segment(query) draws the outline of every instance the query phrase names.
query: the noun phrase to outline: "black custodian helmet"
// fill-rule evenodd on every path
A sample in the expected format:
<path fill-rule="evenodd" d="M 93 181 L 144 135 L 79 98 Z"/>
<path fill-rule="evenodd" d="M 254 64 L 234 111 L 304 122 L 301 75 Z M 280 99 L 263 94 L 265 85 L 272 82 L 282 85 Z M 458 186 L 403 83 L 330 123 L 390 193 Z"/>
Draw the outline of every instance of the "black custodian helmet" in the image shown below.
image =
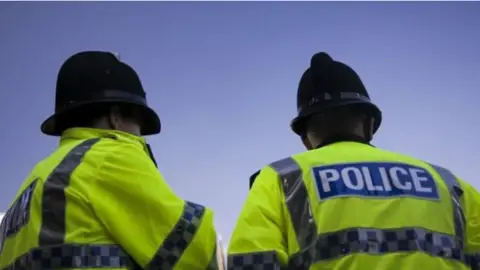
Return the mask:
<path fill-rule="evenodd" d="M 373 119 L 373 134 L 377 131 L 380 126 L 382 117 L 381 112 L 377 106 L 371 102 L 370 98 L 366 89 L 359 76 L 352 68 L 345 64 L 334 60 L 327 53 L 321 52 L 314 55 L 311 59 L 310 67 L 303 74 L 299 84 L 297 96 L 297 107 L 298 115 L 291 123 L 291 127 L 294 132 L 299 135 L 303 135 L 305 131 L 305 120 L 314 114 L 326 112 L 331 109 L 343 106 L 353 106 L 360 109 Z"/>
<path fill-rule="evenodd" d="M 155 111 L 148 107 L 146 99 L 146 94 L 139 78 L 134 69 L 125 63 L 121 62 L 113 53 L 98 51 L 84 51 L 73 55 L 64 62 L 59 71 L 57 79 L 55 101 L 55 113 L 43 122 L 41 126 L 41 131 L 45 134 L 55 136 L 59 136 L 64 131 L 59 123 L 59 119 L 63 118 L 73 111 L 94 104 L 100 104 L 119 103 L 135 105 L 139 110 L 142 120 L 141 131 L 142 135 L 150 135 L 159 133 L 161 129 L 161 124 L 158 116 Z"/>

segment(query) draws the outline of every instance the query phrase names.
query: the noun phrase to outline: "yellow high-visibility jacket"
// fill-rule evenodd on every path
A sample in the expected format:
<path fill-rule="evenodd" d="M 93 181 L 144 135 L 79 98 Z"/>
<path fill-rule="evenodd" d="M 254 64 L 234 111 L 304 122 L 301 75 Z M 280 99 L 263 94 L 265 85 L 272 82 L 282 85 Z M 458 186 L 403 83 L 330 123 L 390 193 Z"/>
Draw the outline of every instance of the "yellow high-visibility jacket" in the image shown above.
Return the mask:
<path fill-rule="evenodd" d="M 445 270 L 478 269 L 478 255 L 480 251 L 480 195 L 472 186 L 456 177 L 446 169 L 403 155 L 355 142 L 338 142 L 277 161 L 262 169 L 252 186 L 229 243 L 228 256 L 228 269 L 281 269 L 382 270 L 428 269 Z"/>
<path fill-rule="evenodd" d="M 71 128 L 62 134 L 59 148 L 51 155 L 36 165 L 20 189 L 4 218 L 0 228 L 0 270 L 19 269 L 161 269 L 195 270 L 218 269 L 216 257 L 216 232 L 214 228 L 212 211 L 204 206 L 183 200 L 176 195 L 164 180 L 150 157 L 144 139 L 118 131 L 81 128 Z"/>

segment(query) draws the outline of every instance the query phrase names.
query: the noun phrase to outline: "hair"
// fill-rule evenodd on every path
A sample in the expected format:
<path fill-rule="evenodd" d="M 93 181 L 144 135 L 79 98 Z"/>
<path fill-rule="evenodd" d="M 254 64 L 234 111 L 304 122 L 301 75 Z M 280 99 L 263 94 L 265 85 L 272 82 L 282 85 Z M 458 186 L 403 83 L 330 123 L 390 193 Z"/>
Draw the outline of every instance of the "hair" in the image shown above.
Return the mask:
<path fill-rule="evenodd" d="M 364 133 L 363 128 L 364 122 L 367 116 L 365 113 L 357 108 L 345 106 L 345 107 L 332 108 L 332 109 L 324 113 L 313 114 L 306 122 L 306 133 L 319 138 L 330 135 L 358 134 L 361 127 L 360 132 Z"/>
<path fill-rule="evenodd" d="M 121 116 L 127 118 L 136 118 L 136 109 L 135 105 L 123 103 L 98 103 L 96 104 L 91 104 L 82 106 L 71 111 L 63 116 L 58 118 L 57 124 L 61 130 L 64 130 L 75 127 L 94 127 L 97 122 L 103 117 L 108 115 L 111 112 L 113 108 L 118 108 Z"/>

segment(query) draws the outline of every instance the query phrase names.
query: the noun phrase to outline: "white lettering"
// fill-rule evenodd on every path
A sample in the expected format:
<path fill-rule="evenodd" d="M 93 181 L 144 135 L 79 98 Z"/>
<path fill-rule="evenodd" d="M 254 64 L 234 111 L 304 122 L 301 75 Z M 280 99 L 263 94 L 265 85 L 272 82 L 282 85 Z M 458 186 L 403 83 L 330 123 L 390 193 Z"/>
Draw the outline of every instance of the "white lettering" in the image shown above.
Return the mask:
<path fill-rule="evenodd" d="M 342 178 L 345 184 L 348 188 L 356 190 L 360 190 L 364 188 L 364 183 L 361 171 L 357 168 L 353 167 L 346 167 L 348 168 L 344 168 L 341 172 Z M 351 178 L 349 172 L 353 172 L 354 176 L 354 177 Z"/>
<path fill-rule="evenodd" d="M 385 189 L 385 191 L 392 191 L 392 188 L 390 184 L 390 181 L 386 168 L 382 167 L 380 167 L 379 170 L 383 185 Z"/>
<path fill-rule="evenodd" d="M 423 187 L 421 183 L 429 180 L 427 177 L 418 175 L 421 173 L 425 173 L 425 171 L 421 169 L 411 168 L 410 167 L 409 171 L 412 177 L 412 179 L 415 189 L 420 192 L 432 192 L 432 188 L 428 187 Z"/>
<path fill-rule="evenodd" d="M 406 190 L 411 190 L 412 188 L 412 183 L 409 182 L 403 183 L 400 181 L 399 174 L 406 175 L 408 176 L 408 172 L 403 168 L 399 167 L 394 167 L 390 168 L 389 172 L 392 182 L 393 186 L 394 186 L 399 189 Z"/>
<path fill-rule="evenodd" d="M 434 180 L 430 174 L 424 169 L 405 164 L 391 163 L 356 163 L 315 168 L 315 180 L 318 186 L 318 193 L 322 199 L 343 196 L 387 197 L 403 196 L 425 198 L 438 199 L 438 192 L 436 188 Z"/>
<path fill-rule="evenodd" d="M 323 169 L 325 170 L 321 170 L 318 172 L 321 180 L 323 191 L 328 192 L 332 191 L 331 190 L 330 186 L 330 182 L 332 182 L 336 181 L 340 179 L 340 176 L 338 171 L 334 169 Z"/>
<path fill-rule="evenodd" d="M 383 187 L 381 186 L 375 186 L 374 184 L 369 170 L 368 167 L 362 167 L 363 177 L 365 180 L 366 185 L 368 190 L 373 191 L 383 191 Z"/>

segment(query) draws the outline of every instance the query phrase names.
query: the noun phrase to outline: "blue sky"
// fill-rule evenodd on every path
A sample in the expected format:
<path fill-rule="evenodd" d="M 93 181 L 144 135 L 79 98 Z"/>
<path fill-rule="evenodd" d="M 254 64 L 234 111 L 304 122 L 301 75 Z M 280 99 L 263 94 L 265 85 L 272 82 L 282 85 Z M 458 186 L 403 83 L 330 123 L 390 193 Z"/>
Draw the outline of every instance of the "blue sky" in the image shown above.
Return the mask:
<path fill-rule="evenodd" d="M 107 50 L 119 52 L 124 60 L 137 70 L 148 93 L 149 104 L 160 114 L 163 125 L 162 134 L 148 138 L 164 177 L 177 193 L 186 199 L 205 204 L 215 209 L 218 230 L 228 239 L 247 193 L 249 175 L 270 162 L 304 150 L 300 141 L 289 129 L 289 123 L 296 113 L 295 103 L 297 84 L 313 53 L 324 50 L 334 58 L 351 65 L 361 76 L 374 101 L 383 110 L 384 122 L 374 141 L 377 146 L 411 155 L 448 167 L 475 186 L 480 187 L 476 169 L 480 162 L 478 116 L 478 88 L 480 84 L 480 34 L 480 2 L 388 2 L 153 2 L 136 3 L 90 2 L 74 3 L 58 2 L 0 2 L 0 87 L 2 91 L 0 124 L 3 128 L 0 143 L 3 150 L 0 164 L 3 175 L 0 197 L 0 210 L 5 210 L 30 169 L 57 147 L 57 139 L 40 134 L 39 125 L 53 110 L 55 83 L 58 68 L 68 56 L 82 50 Z"/>

